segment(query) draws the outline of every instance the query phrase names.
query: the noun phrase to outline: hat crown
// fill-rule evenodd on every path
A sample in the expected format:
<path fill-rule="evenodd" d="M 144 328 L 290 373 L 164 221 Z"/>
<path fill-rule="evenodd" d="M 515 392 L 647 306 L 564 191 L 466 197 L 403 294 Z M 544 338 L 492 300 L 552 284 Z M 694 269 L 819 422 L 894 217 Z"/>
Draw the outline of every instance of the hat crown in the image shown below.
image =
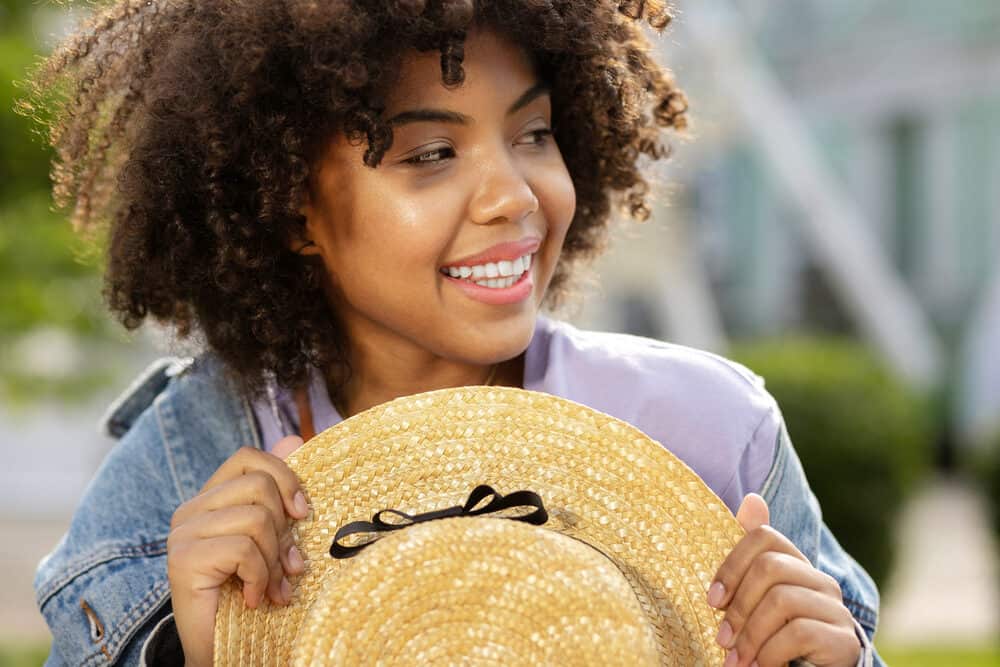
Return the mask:
<path fill-rule="evenodd" d="M 609 559 L 585 543 L 556 532 L 524 523 L 484 517 L 451 517 L 412 526 L 381 538 L 348 562 L 337 577 L 329 577 L 305 618 L 292 650 L 292 665 L 393 664 L 450 664 L 479 660 L 493 664 L 614 664 L 626 660 L 637 667 L 659 665 L 657 637 L 628 580 Z"/>
<path fill-rule="evenodd" d="M 342 586 L 339 603 L 349 609 L 363 603 L 363 595 L 343 576 L 367 560 L 368 550 L 385 550 L 402 538 L 446 522 L 471 520 L 466 517 L 422 523 L 385 535 L 356 558 L 336 559 L 330 556 L 331 541 L 339 528 L 388 508 L 413 516 L 461 504 L 478 484 L 487 484 L 503 493 L 529 488 L 543 500 L 549 517 L 543 528 L 488 518 L 481 521 L 561 534 L 586 543 L 597 558 L 608 558 L 628 583 L 656 640 L 661 665 L 721 664 L 725 656 L 714 640 L 723 614 L 707 605 L 706 594 L 711 578 L 744 532 L 724 504 L 685 463 L 633 426 L 573 401 L 523 389 L 479 386 L 440 390 L 397 399 L 353 416 L 311 439 L 287 459 L 313 508 L 309 516 L 293 525 L 293 537 L 306 562 L 306 573 L 293 580 L 293 602 L 282 608 L 265 601 L 256 609 L 246 609 L 237 581 L 223 587 L 216 621 L 215 660 L 220 665 L 288 665 L 294 638 L 307 627 L 305 620 L 327 586 Z M 415 595 L 430 578 L 413 578 L 406 569 L 386 568 L 379 583 Z M 387 636 L 366 635 L 353 641 L 374 651 Z M 469 656 L 483 647 L 473 633 L 465 641 Z M 407 618 L 409 607 L 393 606 L 393 612 Z M 398 662 L 412 663 L 411 656 L 399 654 Z"/>

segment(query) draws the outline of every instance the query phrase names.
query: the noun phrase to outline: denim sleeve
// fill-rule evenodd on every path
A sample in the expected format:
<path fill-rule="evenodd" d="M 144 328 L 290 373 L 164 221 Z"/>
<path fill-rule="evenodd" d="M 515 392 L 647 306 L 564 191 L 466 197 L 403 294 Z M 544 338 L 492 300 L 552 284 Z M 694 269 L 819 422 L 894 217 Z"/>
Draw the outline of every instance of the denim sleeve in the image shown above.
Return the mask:
<path fill-rule="evenodd" d="M 773 463 L 760 492 L 769 506 L 772 526 L 791 540 L 816 568 L 832 576 L 839 584 L 842 591 L 844 604 L 851 613 L 864 633 L 863 639 L 859 636 L 864 649 L 859 664 L 885 667 L 872 642 L 876 630 L 879 604 L 879 593 L 870 576 L 841 546 L 823 521 L 820 506 L 809 486 L 800 461 L 793 447 L 783 420 L 778 414 L 779 425 Z"/>

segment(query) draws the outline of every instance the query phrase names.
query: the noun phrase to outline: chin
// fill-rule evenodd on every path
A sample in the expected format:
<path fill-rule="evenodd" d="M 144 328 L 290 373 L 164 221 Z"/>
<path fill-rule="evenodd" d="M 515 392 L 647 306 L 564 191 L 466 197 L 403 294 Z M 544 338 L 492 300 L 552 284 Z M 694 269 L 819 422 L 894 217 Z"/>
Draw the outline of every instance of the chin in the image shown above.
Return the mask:
<path fill-rule="evenodd" d="M 502 362 L 515 358 L 526 350 L 533 336 L 535 327 L 535 313 L 518 316 L 514 319 L 488 326 L 486 335 L 476 336 L 464 350 L 456 351 L 455 357 L 463 359 L 466 363 L 481 364 L 490 364 Z"/>

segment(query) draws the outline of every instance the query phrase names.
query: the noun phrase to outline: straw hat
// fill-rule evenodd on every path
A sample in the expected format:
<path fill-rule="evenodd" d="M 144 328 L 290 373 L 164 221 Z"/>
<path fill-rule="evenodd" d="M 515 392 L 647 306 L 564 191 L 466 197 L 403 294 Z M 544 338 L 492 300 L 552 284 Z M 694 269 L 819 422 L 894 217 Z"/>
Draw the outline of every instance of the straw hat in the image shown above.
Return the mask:
<path fill-rule="evenodd" d="M 706 591 L 718 567 L 744 533 L 728 509 L 694 472 L 661 445 L 627 423 L 577 403 L 547 394 L 512 388 L 478 386 L 440 390 L 401 398 L 369 409 L 317 435 L 286 459 L 301 481 L 313 511 L 294 526 L 293 537 L 306 563 L 306 572 L 293 580 L 293 602 L 283 608 L 264 600 L 257 609 L 246 608 L 237 579 L 224 584 L 216 619 L 215 658 L 216 665 L 413 664 L 602 664 L 718 665 L 726 657 L 714 640 L 723 614 L 707 605 Z"/>

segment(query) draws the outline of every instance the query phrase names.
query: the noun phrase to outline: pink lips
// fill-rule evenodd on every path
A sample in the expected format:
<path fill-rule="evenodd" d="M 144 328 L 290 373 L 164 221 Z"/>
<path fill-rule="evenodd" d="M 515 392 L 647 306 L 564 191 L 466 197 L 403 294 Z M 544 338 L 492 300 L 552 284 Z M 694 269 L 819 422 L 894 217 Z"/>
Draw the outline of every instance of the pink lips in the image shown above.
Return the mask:
<path fill-rule="evenodd" d="M 532 262 L 531 268 L 523 273 L 518 281 L 506 288 L 494 288 L 484 287 L 466 279 L 452 277 L 442 268 L 444 279 L 460 289 L 470 298 L 489 305 L 505 305 L 519 303 L 529 298 L 535 289 L 532 277 L 536 262 Z M 537 237 L 528 237 L 519 241 L 497 244 L 477 254 L 446 264 L 445 267 L 468 267 L 494 262 L 513 261 L 520 257 L 537 252 L 542 240 Z"/>
<path fill-rule="evenodd" d="M 541 239 L 534 237 L 529 237 L 516 241 L 497 244 L 479 253 L 445 264 L 444 267 L 452 267 L 471 266 L 502 261 L 512 261 L 525 255 L 535 253 L 540 246 Z"/>
<path fill-rule="evenodd" d="M 466 295 L 475 300 L 490 305 L 507 305 L 521 302 L 529 298 L 533 291 L 534 286 L 532 275 L 535 266 L 534 262 L 531 268 L 523 273 L 520 279 L 508 288 L 494 288 L 484 287 L 465 279 L 451 277 L 446 275 L 445 279 L 463 291 Z"/>

